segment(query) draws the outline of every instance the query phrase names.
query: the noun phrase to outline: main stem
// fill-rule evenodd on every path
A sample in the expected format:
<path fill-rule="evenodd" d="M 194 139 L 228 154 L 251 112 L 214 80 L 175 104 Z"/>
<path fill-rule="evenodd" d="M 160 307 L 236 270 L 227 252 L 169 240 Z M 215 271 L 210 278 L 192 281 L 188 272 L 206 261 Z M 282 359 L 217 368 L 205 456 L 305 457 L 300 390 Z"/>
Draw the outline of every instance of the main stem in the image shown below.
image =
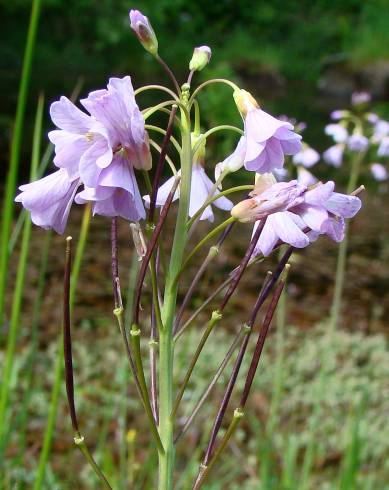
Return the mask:
<path fill-rule="evenodd" d="M 178 281 L 175 280 L 182 266 L 183 256 L 187 238 L 187 229 L 186 225 L 188 213 L 191 178 L 191 163 L 192 159 L 190 129 L 190 122 L 185 112 L 181 108 L 181 137 L 182 141 L 180 199 L 168 273 L 166 280 L 166 284 L 163 307 L 161 312 L 163 328 L 160 332 L 159 343 L 160 374 L 159 381 L 160 404 L 159 409 L 159 428 L 161 440 L 164 447 L 164 453 L 159 455 L 159 475 L 158 490 L 172 490 L 173 486 L 174 454 L 173 427 L 174 421 L 171 417 L 173 405 L 173 329 L 176 306 L 178 286 Z"/>
<path fill-rule="evenodd" d="M 344 285 L 347 258 L 348 240 L 348 223 L 345 224 L 345 235 L 343 241 L 340 243 L 338 252 L 336 272 L 334 292 L 331 311 L 330 330 L 330 334 L 337 328 L 342 305 L 342 297 Z M 356 188 L 359 175 L 360 165 L 365 153 L 360 151 L 353 160 L 347 188 L 347 194 L 349 194 Z"/>

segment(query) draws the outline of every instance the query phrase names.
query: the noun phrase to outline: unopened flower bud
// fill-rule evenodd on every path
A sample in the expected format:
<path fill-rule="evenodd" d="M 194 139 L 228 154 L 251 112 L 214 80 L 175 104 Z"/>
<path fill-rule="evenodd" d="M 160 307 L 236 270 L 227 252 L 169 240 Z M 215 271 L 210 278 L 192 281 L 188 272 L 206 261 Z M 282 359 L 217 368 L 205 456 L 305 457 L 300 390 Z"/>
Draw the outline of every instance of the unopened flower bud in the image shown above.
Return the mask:
<path fill-rule="evenodd" d="M 201 46 L 195 48 L 191 59 L 189 65 L 189 69 L 192 71 L 200 71 L 209 63 L 211 56 L 211 49 L 207 46 Z"/>
<path fill-rule="evenodd" d="M 247 113 L 251 111 L 259 108 L 259 105 L 256 100 L 251 94 L 251 93 L 243 89 L 238 89 L 234 91 L 233 96 L 237 107 L 243 118 L 246 117 Z"/>
<path fill-rule="evenodd" d="M 143 15 L 140 11 L 136 10 L 131 10 L 129 14 L 130 20 L 130 25 L 133 30 L 141 43 L 146 50 L 154 56 L 158 54 L 158 41 L 154 31 L 147 17 Z"/>

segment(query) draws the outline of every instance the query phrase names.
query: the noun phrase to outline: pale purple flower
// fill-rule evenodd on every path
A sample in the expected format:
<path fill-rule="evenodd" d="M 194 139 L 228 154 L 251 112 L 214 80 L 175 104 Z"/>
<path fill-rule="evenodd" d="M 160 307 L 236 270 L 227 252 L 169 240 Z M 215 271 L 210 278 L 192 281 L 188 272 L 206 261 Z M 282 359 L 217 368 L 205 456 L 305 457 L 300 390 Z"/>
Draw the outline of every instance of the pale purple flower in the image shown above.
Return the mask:
<path fill-rule="evenodd" d="M 140 195 L 133 168 L 129 163 L 124 151 L 124 150 L 115 154 L 111 165 L 107 168 L 103 169 L 99 176 L 99 184 L 95 187 L 91 187 L 85 186 L 85 189 L 76 195 L 75 201 L 79 204 L 83 204 L 90 201 L 93 202 L 92 209 L 94 215 L 97 214 L 110 217 L 119 216 L 130 221 L 138 221 L 145 218 L 145 212 L 141 196 Z"/>
<path fill-rule="evenodd" d="M 135 33 L 141 43 L 146 50 L 153 55 L 156 55 L 158 52 L 158 41 L 154 31 L 147 17 L 143 15 L 140 11 L 136 10 L 130 10 L 129 15 L 130 21 L 130 25 L 132 29 Z"/>
<path fill-rule="evenodd" d="M 244 90 L 235 90 L 234 97 L 237 106 L 244 120 L 246 141 L 245 168 L 249 170 L 263 173 L 272 171 L 273 169 L 282 167 L 284 163 L 284 155 L 292 155 L 297 153 L 301 148 L 301 136 L 292 131 L 294 126 L 288 122 L 277 119 L 260 109 L 257 103 L 250 93 Z"/>
<path fill-rule="evenodd" d="M 246 152 L 246 140 L 244 136 L 242 136 L 239 141 L 237 146 L 231 155 L 229 155 L 226 159 L 219 163 L 215 167 L 215 180 L 218 180 L 222 173 L 225 174 L 234 172 L 238 170 L 242 167 L 244 163 L 244 159 Z"/>
<path fill-rule="evenodd" d="M 332 180 L 324 184 L 320 183 L 313 188 L 307 191 L 304 195 L 304 203 L 298 206 L 294 211 L 299 214 L 309 228 L 314 232 L 321 234 L 325 234 L 338 243 L 344 239 L 345 226 L 344 219 L 354 217 L 361 207 L 361 200 L 357 197 L 334 192 L 335 183 Z"/>
<path fill-rule="evenodd" d="M 309 168 L 316 164 L 319 160 L 320 156 L 318 152 L 312 148 L 306 145 L 303 145 L 302 150 L 293 156 L 292 160 L 294 164 L 301 165 L 305 167 Z"/>
<path fill-rule="evenodd" d="M 195 48 L 191 59 L 189 65 L 189 69 L 192 71 L 201 71 L 209 62 L 212 54 L 210 46 L 201 46 Z"/>
<path fill-rule="evenodd" d="M 111 148 L 115 151 L 124 149 L 131 164 L 137 169 L 148 170 L 151 168 L 151 158 L 148 135 L 145 129 L 145 125 L 143 117 L 135 100 L 135 96 L 130 77 L 126 75 L 123 79 L 115 78 L 110 78 L 107 89 L 98 90 L 90 93 L 87 98 L 80 100 L 82 104 L 98 122 L 102 124 L 106 130 Z M 93 166 L 93 156 L 90 160 L 86 158 L 80 165 L 80 173 L 86 185 L 94 187 L 95 183 L 89 182 L 85 180 L 89 175 L 90 166 Z M 93 175 L 96 175 L 96 167 L 94 169 Z M 81 174 L 85 171 L 85 177 Z"/>
<path fill-rule="evenodd" d="M 301 166 L 300 165 L 297 169 L 297 181 L 301 184 L 307 187 L 309 187 L 317 183 L 318 179 L 309 171 L 305 168 Z"/>
<path fill-rule="evenodd" d="M 349 112 L 344 110 L 333 110 L 330 115 L 331 119 L 335 120 L 339 120 L 344 118 L 345 117 L 349 114 Z"/>
<path fill-rule="evenodd" d="M 342 163 L 344 150 L 344 144 L 337 144 L 333 146 L 332 146 L 326 150 L 323 154 L 323 159 L 324 159 L 326 163 L 335 167 L 340 167 Z"/>
<path fill-rule="evenodd" d="M 53 122 L 59 129 L 54 130 L 49 132 L 48 137 L 55 147 L 55 152 L 54 163 L 57 167 L 66 169 L 70 178 L 75 178 L 79 176 L 80 161 L 89 160 L 93 154 L 94 164 L 97 168 L 103 168 L 111 163 L 112 157 L 112 149 L 109 143 L 105 128 L 97 122 L 95 118 L 84 113 L 80 110 L 66 97 L 62 96 L 59 101 L 52 103 L 50 109 L 50 115 Z"/>
<path fill-rule="evenodd" d="M 192 168 L 191 183 L 189 210 L 189 216 L 192 217 L 202 206 L 209 198 L 219 194 L 213 183 L 206 174 L 202 165 L 195 161 Z M 156 206 L 162 207 L 166 201 L 175 181 L 175 177 L 174 176 L 169 179 L 158 189 L 156 201 Z M 218 208 L 229 212 L 233 206 L 232 202 L 222 195 L 219 199 L 215 200 L 212 204 Z M 211 205 L 208 205 L 200 217 L 200 221 L 206 219 L 212 222 L 214 221 L 214 217 Z M 173 198 L 174 201 L 180 198 L 180 190 L 178 186 Z M 146 203 L 147 207 L 150 202 L 150 196 L 148 195 L 143 197 Z M 180 170 L 177 174 L 180 175 Z"/>
<path fill-rule="evenodd" d="M 270 214 L 286 210 L 303 202 L 302 194 L 306 191 L 306 187 L 300 184 L 295 180 L 288 182 L 275 182 L 274 177 L 272 178 L 271 174 L 263 174 L 257 181 L 254 191 L 250 193 L 250 198 L 242 201 L 233 207 L 230 214 L 242 222 L 254 222 Z"/>
<path fill-rule="evenodd" d="M 32 184 L 21 187 L 22 194 L 15 198 L 31 211 L 33 222 L 44 227 L 50 227 L 62 234 L 67 218 L 74 193 L 79 185 L 84 184 L 85 189 L 75 197 L 77 202 L 94 201 L 93 208 L 94 213 L 110 216 L 121 216 L 127 219 L 137 221 L 146 216 L 135 178 L 134 168 L 150 169 L 151 157 L 147 133 L 145 129 L 143 117 L 136 103 L 130 77 L 110 78 L 107 89 L 91 92 L 87 98 L 81 101 L 91 115 L 85 114 L 65 97 L 51 105 L 50 112 L 53 121 L 59 129 L 50 132 L 49 137 L 55 146 L 54 164 L 61 170 Z M 40 206 L 41 201 L 36 194 L 41 189 L 48 202 L 47 218 Z M 54 197 L 58 187 L 58 200 Z"/>
<path fill-rule="evenodd" d="M 382 181 L 387 180 L 388 176 L 388 173 L 386 169 L 382 164 L 378 163 L 372 163 L 370 168 L 373 176 L 377 181 Z"/>
<path fill-rule="evenodd" d="M 355 134 L 351 135 L 347 142 L 348 149 L 351 151 L 357 152 L 361 152 L 366 150 L 369 144 L 369 142 L 368 138 L 363 135 L 358 133 L 353 133 Z"/>
<path fill-rule="evenodd" d="M 378 156 L 382 157 L 386 157 L 389 156 L 389 136 L 386 136 L 381 139 L 377 152 Z"/>
<path fill-rule="evenodd" d="M 351 97 L 351 102 L 353 106 L 365 104 L 369 103 L 371 100 L 371 96 L 368 92 L 364 91 L 360 91 L 362 92 L 354 92 Z"/>
<path fill-rule="evenodd" d="M 330 124 L 325 127 L 325 133 L 333 138 L 333 140 L 337 143 L 341 143 L 345 142 L 348 138 L 348 134 L 347 130 L 343 125 L 339 124 Z"/>
<path fill-rule="evenodd" d="M 43 178 L 31 183 L 20 186 L 19 188 L 22 192 L 15 198 L 15 202 L 21 202 L 24 207 L 30 212 L 32 222 L 37 225 L 45 229 L 53 229 L 60 234 L 64 232 L 71 206 L 73 202 L 75 194 L 80 183 L 79 178 L 71 179 L 65 169 L 61 169 Z"/>
<path fill-rule="evenodd" d="M 335 241 L 341 241 L 344 237 L 344 219 L 355 216 L 361 206 L 361 202 L 358 197 L 335 193 L 333 181 L 325 184 L 319 183 L 309 190 L 304 186 L 295 182 L 274 184 L 271 179 L 267 178 L 258 181 L 256 186 L 255 195 L 250 199 L 244 201 L 233 208 L 231 214 L 242 221 L 253 221 L 257 219 L 253 233 L 261 219 L 266 218 L 265 224 L 254 251 L 254 255 L 261 253 L 266 257 L 280 243 L 286 243 L 297 248 L 304 248 L 320 234 L 326 234 Z"/>
<path fill-rule="evenodd" d="M 389 134 L 389 122 L 384 120 L 378 120 L 374 127 L 373 136 L 373 140 L 374 142 L 379 143 L 383 137 L 388 136 Z"/>
<path fill-rule="evenodd" d="M 365 115 L 368 122 L 372 124 L 376 124 L 379 120 L 379 116 L 377 114 L 373 113 L 369 113 Z"/>

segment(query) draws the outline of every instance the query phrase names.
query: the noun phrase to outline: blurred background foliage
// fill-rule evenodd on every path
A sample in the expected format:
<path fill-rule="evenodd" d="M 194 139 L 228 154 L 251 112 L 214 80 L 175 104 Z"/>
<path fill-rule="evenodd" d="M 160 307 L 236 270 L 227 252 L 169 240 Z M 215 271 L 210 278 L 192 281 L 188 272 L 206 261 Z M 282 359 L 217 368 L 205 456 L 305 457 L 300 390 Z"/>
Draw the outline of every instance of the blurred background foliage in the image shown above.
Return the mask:
<path fill-rule="evenodd" d="M 70 94 L 78 82 L 82 82 L 82 93 L 104 85 L 110 75 L 133 74 L 135 87 L 153 81 L 165 82 L 164 74 L 151 57 L 141 49 L 129 28 L 128 8 L 138 8 L 149 16 L 157 32 L 161 51 L 181 81 L 185 79 L 187 64 L 195 45 L 209 44 L 213 51 L 212 64 L 197 77 L 224 76 L 241 81 L 277 113 L 282 111 L 301 120 L 314 122 L 306 137 L 320 142 L 321 126 L 326 116 L 315 125 L 320 116 L 320 109 L 324 104 L 325 114 L 334 103 L 327 98 L 347 99 L 353 89 L 369 89 L 379 100 L 388 97 L 389 61 L 389 9 L 387 0 L 344 0 L 335 2 L 331 0 L 272 0 L 255 2 L 251 0 L 209 2 L 205 0 L 190 2 L 179 0 L 147 0 L 130 2 L 126 0 L 44 0 L 33 69 L 26 134 L 30 135 L 36 98 L 43 89 L 49 102 L 63 94 Z M 1 145 L 1 159 L 7 160 L 9 136 L 16 105 L 17 91 L 30 8 L 29 0 L 0 0 L 0 68 L 1 72 L 0 103 L 1 110 L 0 129 L 4 135 Z M 210 124 L 222 118 L 233 120 L 237 117 L 234 105 L 220 104 L 220 88 L 208 91 L 206 102 L 210 105 Z M 326 96 L 325 102 L 320 100 L 321 93 Z"/>

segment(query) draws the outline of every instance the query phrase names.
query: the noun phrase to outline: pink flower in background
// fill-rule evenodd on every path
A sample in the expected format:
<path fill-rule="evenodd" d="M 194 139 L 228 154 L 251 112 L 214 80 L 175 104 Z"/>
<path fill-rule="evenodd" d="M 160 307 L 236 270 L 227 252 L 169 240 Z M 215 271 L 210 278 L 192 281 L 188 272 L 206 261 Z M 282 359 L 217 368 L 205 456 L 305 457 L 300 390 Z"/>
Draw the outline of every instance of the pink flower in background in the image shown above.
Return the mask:
<path fill-rule="evenodd" d="M 384 137 L 389 136 L 389 122 L 384 120 L 378 120 L 375 125 L 374 127 L 373 136 L 372 138 L 375 143 L 379 143 Z"/>
<path fill-rule="evenodd" d="M 313 166 L 319 161 L 320 157 L 319 153 L 315 150 L 314 149 L 303 144 L 303 149 L 296 154 L 292 157 L 293 164 L 302 165 L 305 167 L 309 168 Z"/>
<path fill-rule="evenodd" d="M 345 143 L 348 138 L 348 134 L 347 130 L 343 125 L 339 124 L 330 124 L 325 127 L 325 133 L 333 138 L 333 140 L 337 143 Z"/>
<path fill-rule="evenodd" d="M 371 100 L 371 94 L 365 91 L 361 91 L 359 92 L 354 92 L 351 97 L 351 104 L 354 106 L 362 105 L 364 104 L 368 104 Z"/>
<path fill-rule="evenodd" d="M 301 184 L 307 187 L 309 187 L 317 183 L 318 179 L 310 172 L 305 168 L 301 166 L 300 165 L 297 169 L 297 181 Z"/>
<path fill-rule="evenodd" d="M 384 157 L 389 156 L 389 136 L 386 136 L 381 139 L 377 152 L 378 156 Z"/>
<path fill-rule="evenodd" d="M 66 226 L 70 209 L 74 199 L 75 194 L 80 184 L 79 178 L 71 179 L 65 169 L 59 169 L 59 170 L 39 180 L 19 187 L 22 192 L 15 198 L 15 202 L 21 202 L 25 209 L 29 211 L 31 215 L 31 219 L 33 223 L 45 229 L 54 229 L 57 233 L 62 234 Z"/>
<path fill-rule="evenodd" d="M 358 133 L 354 133 L 354 134 L 350 136 L 347 142 L 348 149 L 351 151 L 357 152 L 361 152 L 366 150 L 369 144 L 369 142 L 368 138 L 363 135 Z"/>
<path fill-rule="evenodd" d="M 269 172 L 276 168 L 281 168 L 284 163 L 284 155 L 293 155 L 300 151 L 301 147 L 301 136 L 293 132 L 293 125 L 288 122 L 277 119 L 260 109 L 257 103 L 250 93 L 244 90 L 235 90 L 234 97 L 237 106 L 244 120 L 246 143 L 246 151 L 244 164 L 247 170 L 264 173 Z"/>
<path fill-rule="evenodd" d="M 323 154 L 323 158 L 325 162 L 337 168 L 341 166 L 343 159 L 344 148 L 344 144 L 338 144 L 333 146 L 332 146 L 326 150 Z"/>
<path fill-rule="evenodd" d="M 372 163 L 370 168 L 373 176 L 377 181 L 383 181 L 387 179 L 388 177 L 388 173 L 386 169 L 382 164 L 378 163 Z"/>

